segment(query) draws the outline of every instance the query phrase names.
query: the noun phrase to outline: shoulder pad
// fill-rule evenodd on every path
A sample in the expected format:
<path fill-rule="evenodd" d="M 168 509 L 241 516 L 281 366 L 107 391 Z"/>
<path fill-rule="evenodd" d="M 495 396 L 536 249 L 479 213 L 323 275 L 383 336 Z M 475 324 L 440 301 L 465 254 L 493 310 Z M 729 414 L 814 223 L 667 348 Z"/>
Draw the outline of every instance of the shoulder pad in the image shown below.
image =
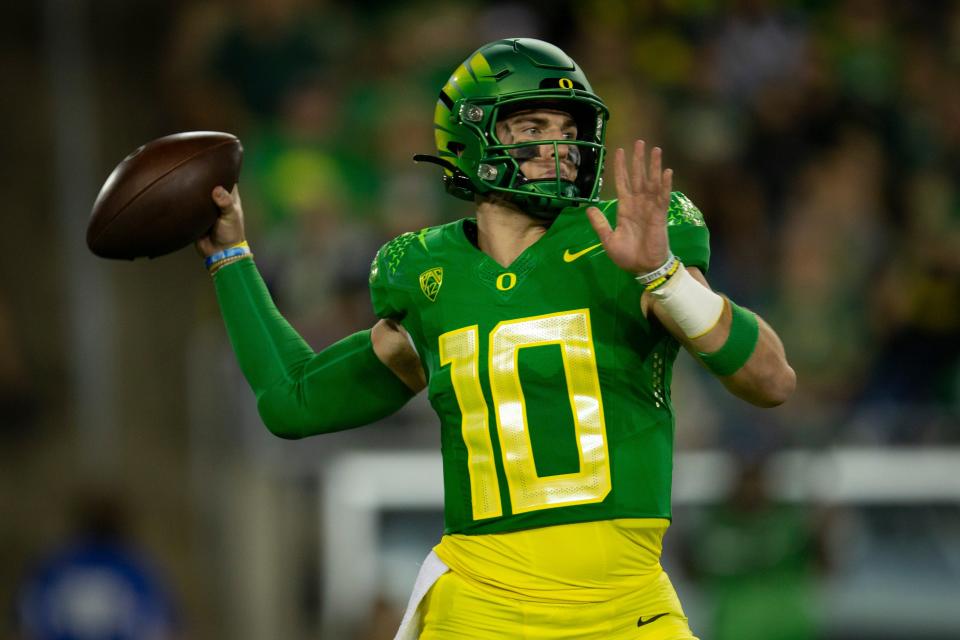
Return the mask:
<path fill-rule="evenodd" d="M 403 258 L 411 244 L 415 241 L 417 236 L 412 232 L 407 232 L 399 236 L 388 242 L 379 250 L 375 264 L 379 263 L 379 267 L 386 271 L 386 276 L 391 278 L 396 275 Z"/>
<path fill-rule="evenodd" d="M 405 260 L 417 239 L 417 233 L 407 232 L 384 244 L 377 253 L 372 261 L 369 279 L 369 286 L 374 312 L 379 318 L 403 318 L 407 312 L 407 300 L 406 293 L 411 287 L 403 285 L 404 280 L 403 275 Z"/>
<path fill-rule="evenodd" d="M 672 192 L 668 211 L 668 226 L 684 225 L 702 226 L 706 226 L 703 214 L 689 198 L 679 191 Z"/>
<path fill-rule="evenodd" d="M 377 253 L 371 266 L 370 279 L 371 284 L 380 281 L 393 284 L 403 280 L 403 273 L 409 270 L 419 273 L 417 269 L 421 262 L 428 261 L 431 250 L 436 248 L 436 243 L 442 241 L 441 236 L 442 227 L 428 227 L 416 232 L 406 232 L 384 244 Z"/>

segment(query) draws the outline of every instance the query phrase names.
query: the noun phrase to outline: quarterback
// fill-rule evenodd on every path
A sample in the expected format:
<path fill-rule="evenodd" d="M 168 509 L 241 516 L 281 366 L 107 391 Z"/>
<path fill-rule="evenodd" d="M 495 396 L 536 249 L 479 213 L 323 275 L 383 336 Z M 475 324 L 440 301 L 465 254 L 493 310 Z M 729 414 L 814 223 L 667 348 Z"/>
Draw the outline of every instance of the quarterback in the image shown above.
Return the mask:
<path fill-rule="evenodd" d="M 701 212 L 686 196 L 672 190 L 672 171 L 663 168 L 660 148 L 647 152 L 643 141 L 612 155 L 617 200 L 599 200 L 608 110 L 576 63 L 554 45 L 532 39 L 509 39 L 484 45 L 458 67 L 440 93 L 434 120 L 437 154 L 414 158 L 439 165 L 447 192 L 476 203 L 476 216 L 402 235 L 387 243 L 373 259 L 369 288 L 378 323 L 315 353 L 277 312 L 259 275 L 245 239 L 240 194 L 218 187 L 212 196 L 223 212 L 209 235 L 198 242 L 214 281 L 228 333 L 265 425 L 280 437 L 297 438 L 364 425 L 391 414 L 424 388 L 440 419 L 445 496 L 445 534 L 423 565 L 398 637 L 430 640 L 476 638 L 694 640 L 674 588 L 659 563 L 663 536 L 670 522 L 674 415 L 670 392 L 673 362 L 683 346 L 734 395 L 758 406 L 778 406 L 792 393 L 796 380 L 776 333 L 757 315 L 711 290 L 706 278 L 710 254 L 708 230 Z"/>

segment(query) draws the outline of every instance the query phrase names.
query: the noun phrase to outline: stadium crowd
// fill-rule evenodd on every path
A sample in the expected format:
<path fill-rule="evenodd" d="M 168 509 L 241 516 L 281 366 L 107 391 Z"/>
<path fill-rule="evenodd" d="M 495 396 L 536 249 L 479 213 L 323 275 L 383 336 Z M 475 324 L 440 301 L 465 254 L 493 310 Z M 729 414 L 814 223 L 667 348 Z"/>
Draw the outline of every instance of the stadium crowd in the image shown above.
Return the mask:
<path fill-rule="evenodd" d="M 686 376 L 676 392 L 704 411 L 681 411 L 678 438 L 694 446 L 726 445 L 750 439 L 750 431 L 775 429 L 781 444 L 956 442 L 960 378 L 960 197 L 957 172 L 960 143 L 960 7 L 950 3 L 790 2 L 740 1 L 732 11 L 715 3 L 631 2 L 550 3 L 550 12 L 522 3 L 463 3 L 395 9 L 249 1 L 239 13 L 212 2 L 184 12 L 175 43 L 170 85 L 192 88 L 172 95 L 180 129 L 231 128 L 247 143 L 243 184 L 258 257 L 276 294 L 313 344 L 325 344 L 348 329 L 371 324 L 366 288 L 368 260 L 389 237 L 468 214 L 470 206 L 443 195 L 437 170 L 412 163 L 411 155 L 432 148 L 432 106 L 435 94 L 470 43 L 521 33 L 547 38 L 573 53 L 611 109 L 610 149 L 640 136 L 663 146 L 679 186 L 705 213 L 712 235 L 713 285 L 761 311 L 780 331 L 800 380 L 798 395 L 777 412 L 748 412 L 713 389 L 706 376 Z"/>

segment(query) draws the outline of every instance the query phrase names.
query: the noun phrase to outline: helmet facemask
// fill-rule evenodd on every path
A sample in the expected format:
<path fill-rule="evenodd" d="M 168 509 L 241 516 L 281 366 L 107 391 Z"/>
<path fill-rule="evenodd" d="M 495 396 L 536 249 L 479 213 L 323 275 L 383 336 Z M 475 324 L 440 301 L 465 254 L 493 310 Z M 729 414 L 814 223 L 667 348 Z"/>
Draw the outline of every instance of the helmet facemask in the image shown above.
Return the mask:
<path fill-rule="evenodd" d="M 439 93 L 434 120 L 436 155 L 418 155 L 413 159 L 437 164 L 444 168 L 443 179 L 447 191 L 456 197 L 472 201 L 478 196 L 499 195 L 510 200 L 527 213 L 551 220 L 564 208 L 598 202 L 604 158 L 605 128 L 609 113 L 602 100 L 594 93 L 581 69 L 562 50 L 546 42 L 523 38 L 514 38 L 493 42 L 480 48 L 458 67 Z M 570 114 L 577 126 L 576 139 L 522 141 L 506 144 L 496 135 L 497 122 L 520 110 L 550 109 Z M 540 156 L 537 147 L 553 145 L 554 177 L 530 180 L 519 167 L 533 155 Z M 564 179 L 560 164 L 561 147 L 579 159 L 575 180 Z"/>
<path fill-rule="evenodd" d="M 603 165 L 604 149 L 602 144 L 606 113 L 574 101 L 537 99 L 509 101 L 492 109 L 485 137 L 493 143 L 486 145 L 478 169 L 478 177 L 491 191 L 501 194 L 524 210 L 539 217 L 551 219 L 566 207 L 596 202 L 602 182 L 599 178 Z M 543 139 L 504 143 L 496 131 L 498 123 L 521 111 L 535 111 L 546 109 L 569 114 L 578 128 L 576 139 Z M 533 178 L 524 175 L 522 168 L 524 163 L 541 157 L 541 148 L 552 146 L 553 177 Z M 565 177 L 563 169 L 564 155 L 567 162 L 574 165 L 577 175 L 573 178 Z"/>

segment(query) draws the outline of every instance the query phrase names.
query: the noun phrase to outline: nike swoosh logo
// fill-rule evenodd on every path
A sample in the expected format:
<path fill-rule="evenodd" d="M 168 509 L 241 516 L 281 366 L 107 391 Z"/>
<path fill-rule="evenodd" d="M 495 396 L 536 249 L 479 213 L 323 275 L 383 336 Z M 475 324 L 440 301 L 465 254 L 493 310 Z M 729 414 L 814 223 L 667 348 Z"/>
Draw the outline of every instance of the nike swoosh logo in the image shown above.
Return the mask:
<path fill-rule="evenodd" d="M 569 249 L 565 250 L 563 257 L 563 260 L 568 263 L 573 261 L 602 245 L 602 243 L 598 243 L 575 253 L 571 253 Z"/>
<path fill-rule="evenodd" d="M 655 615 L 651 617 L 646 620 L 644 620 L 642 616 L 638 619 L 637 626 L 640 627 L 651 623 L 665 616 L 669 615 L 669 613 L 663 613 L 661 614 Z"/>

